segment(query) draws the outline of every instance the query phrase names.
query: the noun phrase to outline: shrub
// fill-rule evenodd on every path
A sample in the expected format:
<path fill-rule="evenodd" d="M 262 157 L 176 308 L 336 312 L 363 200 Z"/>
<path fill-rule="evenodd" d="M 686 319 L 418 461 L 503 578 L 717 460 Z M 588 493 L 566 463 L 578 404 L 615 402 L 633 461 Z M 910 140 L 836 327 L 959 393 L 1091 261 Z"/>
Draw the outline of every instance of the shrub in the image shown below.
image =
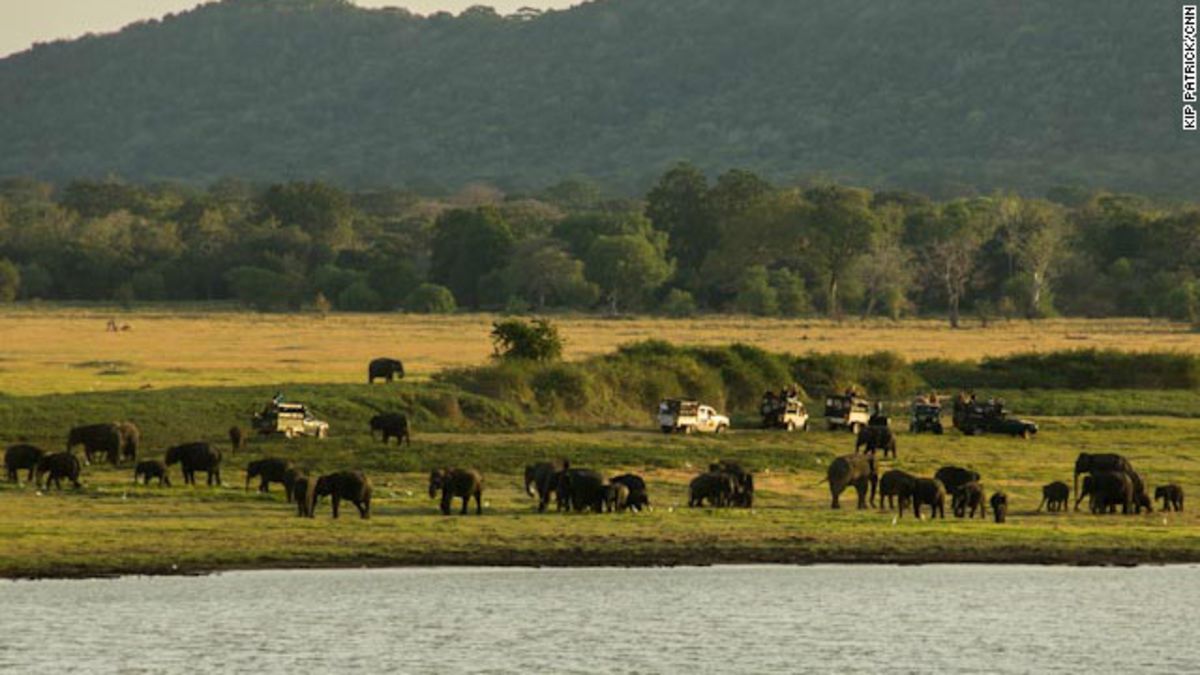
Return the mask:
<path fill-rule="evenodd" d="M 436 284 L 424 283 L 417 287 L 407 298 L 404 303 L 404 307 L 407 311 L 422 314 L 448 314 L 456 311 L 456 302 L 453 294 L 448 288 Z"/>
<path fill-rule="evenodd" d="M 537 404 L 544 410 L 550 412 L 562 410 L 573 412 L 585 409 L 589 402 L 590 378 L 586 372 L 578 366 L 563 364 L 554 364 L 540 369 L 533 377 L 531 384 Z"/>
<path fill-rule="evenodd" d="M 548 319 L 536 319 L 530 322 L 513 319 L 494 323 L 491 337 L 494 348 L 494 357 L 504 359 L 516 359 L 536 361 L 553 361 L 561 358 L 563 347 L 563 341 L 557 329 Z"/>
<path fill-rule="evenodd" d="M 381 308 L 381 296 L 364 281 L 360 280 L 353 283 L 345 288 L 337 295 L 337 306 L 340 311 L 365 312 L 375 311 Z"/>
<path fill-rule="evenodd" d="M 697 306 L 693 296 L 687 291 L 680 289 L 672 289 L 663 300 L 660 307 L 660 312 L 664 315 L 675 318 L 687 318 L 695 315 L 697 310 Z"/>

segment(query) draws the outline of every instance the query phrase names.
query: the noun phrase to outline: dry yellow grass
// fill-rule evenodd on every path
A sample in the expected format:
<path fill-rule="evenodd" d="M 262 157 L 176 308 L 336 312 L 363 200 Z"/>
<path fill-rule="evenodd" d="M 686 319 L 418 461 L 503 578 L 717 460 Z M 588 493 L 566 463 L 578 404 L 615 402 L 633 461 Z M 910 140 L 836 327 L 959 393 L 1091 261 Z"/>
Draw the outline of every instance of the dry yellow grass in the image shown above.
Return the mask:
<path fill-rule="evenodd" d="M 479 364 L 489 358 L 492 315 L 419 316 L 398 314 L 334 314 L 323 320 L 311 314 L 265 315 L 251 313 L 160 310 L 125 312 L 104 309 L 20 308 L 0 312 L 0 392 L 24 395 L 63 392 L 178 386 L 202 386 L 293 382 L 355 382 L 364 380 L 367 361 L 380 355 L 403 358 L 411 375 L 422 377 L 446 368 Z M 592 317 L 562 317 L 556 320 L 567 341 L 567 358 L 576 359 L 607 352 L 621 344 L 653 337 L 677 344 L 722 344 L 739 341 L 782 352 L 866 352 L 890 348 L 911 359 L 935 357 L 967 359 L 1025 351 L 1095 347 L 1140 350 L 1176 350 L 1200 353 L 1200 335 L 1185 325 L 1151 320 L 1060 320 L 1037 322 L 1016 321 L 952 331 L 942 321 L 847 321 L 841 325 L 821 320 L 775 320 L 743 317 L 715 316 L 680 320 L 645 318 L 612 320 Z M 111 316 L 133 328 L 127 333 L 107 333 L 103 328 Z"/>

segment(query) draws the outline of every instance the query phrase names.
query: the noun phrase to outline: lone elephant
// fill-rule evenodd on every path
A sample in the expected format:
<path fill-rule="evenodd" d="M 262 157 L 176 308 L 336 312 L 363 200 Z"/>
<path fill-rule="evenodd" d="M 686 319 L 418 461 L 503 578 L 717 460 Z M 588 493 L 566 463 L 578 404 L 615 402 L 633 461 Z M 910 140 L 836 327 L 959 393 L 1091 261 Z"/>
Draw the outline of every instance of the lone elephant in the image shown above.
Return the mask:
<path fill-rule="evenodd" d="M 481 516 L 482 510 L 481 498 L 483 486 L 483 477 L 478 471 L 471 469 L 448 468 L 435 470 L 431 472 L 429 484 L 429 498 L 437 497 L 437 492 L 441 492 L 440 508 L 442 515 L 450 515 L 451 503 L 454 498 L 462 498 L 461 515 L 466 515 L 468 508 L 469 501 L 473 498 L 476 504 L 476 514 Z"/>
<path fill-rule="evenodd" d="M 955 466 L 943 466 L 935 473 L 934 478 L 940 481 L 943 485 L 948 494 L 953 495 L 957 492 L 958 488 L 968 483 L 981 481 L 981 475 L 977 472 Z"/>
<path fill-rule="evenodd" d="M 945 507 L 946 489 L 939 479 L 917 478 L 913 483 L 908 493 L 901 495 L 900 503 L 897 516 L 901 518 L 906 507 L 911 501 L 914 516 L 919 520 L 921 516 L 921 506 L 926 505 L 930 506 L 930 519 L 940 517 L 945 520 Z"/>
<path fill-rule="evenodd" d="M 560 473 L 557 491 L 560 500 L 571 509 L 577 512 L 591 511 L 595 513 L 602 513 L 604 509 L 604 501 L 607 483 L 603 476 L 594 470 L 569 468 Z"/>
<path fill-rule="evenodd" d="M 866 426 L 861 429 L 856 437 L 855 450 L 857 454 L 865 445 L 865 451 L 871 454 L 882 450 L 882 455 L 885 459 L 890 454 L 893 459 L 897 457 L 897 444 L 895 435 L 890 428 L 883 426 Z"/>
<path fill-rule="evenodd" d="M 45 477 L 44 487 L 48 490 L 51 481 L 53 481 L 57 489 L 62 490 L 61 479 L 65 478 L 71 481 L 75 489 L 82 488 L 79 479 L 81 472 L 81 464 L 79 460 L 73 453 L 65 452 L 46 455 L 41 458 L 36 466 L 35 483 L 41 489 Z"/>
<path fill-rule="evenodd" d="M 85 462 L 90 464 L 95 456 L 99 455 L 108 459 L 114 465 L 119 462 L 123 439 L 118 425 L 111 423 L 101 423 L 74 427 L 69 431 L 66 448 L 69 453 L 76 445 L 83 445 Z"/>
<path fill-rule="evenodd" d="M 859 510 L 867 507 L 868 487 L 870 504 L 874 507 L 878 480 L 875 457 L 871 454 L 856 454 L 840 456 L 831 462 L 827 471 L 827 480 L 831 495 L 831 508 L 840 509 L 839 497 L 847 487 L 854 487 L 857 493 Z"/>
<path fill-rule="evenodd" d="M 195 486 L 195 473 L 199 471 L 207 472 L 207 486 L 220 486 L 220 467 L 222 456 L 221 452 L 206 442 L 197 442 L 175 446 L 167 450 L 165 454 L 165 462 L 167 466 L 180 464 L 185 483 Z"/>
<path fill-rule="evenodd" d="M 246 435 L 240 426 L 234 425 L 229 428 L 228 435 L 231 446 L 231 452 L 235 453 L 244 450 L 246 442 Z"/>
<path fill-rule="evenodd" d="M 31 445 L 22 443 L 13 445 L 6 449 L 4 461 L 8 480 L 15 483 L 19 483 L 18 471 L 27 470 L 27 481 L 33 481 L 36 468 L 38 463 L 46 454 L 41 448 Z"/>
<path fill-rule="evenodd" d="M 1006 494 L 1002 492 L 998 492 L 993 494 L 990 500 L 995 524 L 1002 524 L 1006 522 L 1008 506 L 1008 499 Z"/>
<path fill-rule="evenodd" d="M 538 498 L 538 512 L 544 512 L 548 505 L 552 494 L 555 494 L 558 488 L 559 476 L 562 471 L 569 468 L 569 462 L 564 461 L 561 466 L 550 462 L 543 462 L 527 465 L 524 474 L 524 484 L 526 493 L 530 496 Z"/>
<path fill-rule="evenodd" d="M 372 485 L 370 481 L 361 471 L 343 471 L 322 476 L 316 480 L 314 491 L 314 506 L 322 497 L 331 496 L 332 518 L 338 519 L 340 502 L 343 499 L 354 504 L 358 510 L 362 519 L 369 519 L 372 493 Z"/>
<path fill-rule="evenodd" d="M 405 375 L 403 363 L 400 360 L 388 358 L 378 358 L 371 361 L 368 368 L 368 383 L 371 384 L 377 379 L 382 379 L 389 383 L 397 379 L 402 379 Z"/>
<path fill-rule="evenodd" d="M 245 489 L 248 490 L 251 481 L 256 478 L 260 479 L 259 493 L 268 493 L 270 483 L 282 483 L 286 487 L 287 471 L 294 469 L 293 462 L 285 459 L 271 458 L 265 458 L 247 463 Z"/>
<path fill-rule="evenodd" d="M 896 499 L 906 493 L 911 492 L 911 488 L 917 477 L 901 470 L 895 469 L 886 472 L 880 477 L 878 485 L 879 509 L 896 509 Z"/>
<path fill-rule="evenodd" d="M 405 443 L 411 446 L 410 428 L 407 416 L 402 413 L 393 413 L 389 414 L 381 414 L 373 416 L 369 422 L 372 438 L 374 438 L 377 432 L 381 432 L 383 444 L 387 444 L 392 437 L 397 438 L 397 445 Z"/>

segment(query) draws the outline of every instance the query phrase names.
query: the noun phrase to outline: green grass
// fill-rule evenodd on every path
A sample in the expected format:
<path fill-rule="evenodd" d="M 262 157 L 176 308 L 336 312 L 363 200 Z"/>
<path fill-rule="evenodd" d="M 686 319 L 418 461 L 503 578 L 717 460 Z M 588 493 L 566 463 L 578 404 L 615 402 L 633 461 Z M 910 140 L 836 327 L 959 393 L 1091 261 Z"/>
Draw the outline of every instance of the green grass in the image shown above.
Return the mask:
<path fill-rule="evenodd" d="M 221 488 L 179 486 L 168 489 L 134 487 L 130 468 L 88 467 L 83 490 L 40 494 L 30 486 L 0 485 L 0 576 L 62 576 L 122 573 L 183 573 L 236 568 L 365 565 L 617 565 L 819 561 L 1128 563 L 1200 560 L 1200 521 L 1190 513 L 1123 517 L 1035 513 L 1043 483 L 1069 479 L 1074 457 L 1079 451 L 1113 451 L 1127 454 L 1151 485 L 1176 481 L 1192 492 L 1200 482 L 1200 460 L 1193 451 L 1200 439 L 1200 421 L 1188 417 L 1038 416 L 1044 432 L 1031 442 L 998 437 L 900 435 L 900 459 L 884 464 L 927 475 L 948 462 L 980 470 L 989 492 L 1001 488 L 1010 495 L 1011 519 L 1005 527 L 982 521 L 922 522 L 872 510 L 829 510 L 828 489 L 819 484 L 829 460 L 853 448 L 850 435 L 821 431 L 793 434 L 741 430 L 719 437 L 668 437 L 647 428 L 523 427 L 520 412 L 482 399 L 471 405 L 504 410 L 511 420 L 497 430 L 491 415 L 440 419 L 432 409 L 420 413 L 413 447 L 384 446 L 367 435 L 365 421 L 374 411 L 447 394 L 431 387 L 332 385 L 288 389 L 288 394 L 310 402 L 334 424 L 332 439 L 253 439 L 247 451 L 226 458 Z M 143 425 L 145 455 L 186 440 L 205 439 L 225 444 L 226 427 L 241 420 L 273 390 L 262 388 L 200 389 L 0 399 L 0 434 L 5 444 L 22 437 L 57 448 L 72 423 L 129 417 Z M 647 474 L 655 510 L 647 514 L 582 515 L 536 514 L 520 486 L 520 471 L 527 462 L 560 457 L 613 474 L 629 469 Z M 349 514 L 333 522 L 326 502 L 316 520 L 297 519 L 277 490 L 267 497 L 242 490 L 245 462 L 263 456 L 286 456 L 314 472 L 361 467 L 376 485 L 375 517 L 366 523 Z M 717 458 L 736 459 L 758 471 L 759 503 L 752 512 L 685 508 L 687 480 Z M 442 518 L 424 490 L 427 470 L 446 465 L 478 467 L 486 475 L 485 516 Z M 1111 400 L 1119 408 L 1146 404 L 1147 392 L 1074 392 L 1081 401 Z M 1011 393 L 1014 406 L 1066 405 L 1068 393 Z"/>

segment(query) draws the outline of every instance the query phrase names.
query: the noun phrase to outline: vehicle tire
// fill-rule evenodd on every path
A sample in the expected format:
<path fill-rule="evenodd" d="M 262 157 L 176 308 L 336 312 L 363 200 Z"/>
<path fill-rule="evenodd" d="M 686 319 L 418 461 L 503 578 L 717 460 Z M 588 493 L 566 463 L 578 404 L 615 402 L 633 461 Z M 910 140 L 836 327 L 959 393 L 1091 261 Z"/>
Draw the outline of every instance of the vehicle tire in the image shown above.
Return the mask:
<path fill-rule="evenodd" d="M 1023 428 L 1020 433 L 1020 437 L 1025 440 L 1027 440 L 1032 436 L 1027 428 Z"/>
<path fill-rule="evenodd" d="M 944 432 L 943 425 L 939 424 L 935 426 L 933 430 L 936 435 L 942 435 Z"/>
<path fill-rule="evenodd" d="M 719 435 L 723 433 L 727 430 L 727 426 L 725 425 L 718 425 L 715 430 L 715 434 Z"/>
<path fill-rule="evenodd" d="M 810 422 L 806 420 L 802 427 L 802 431 L 807 432 L 809 431 L 810 427 Z"/>
<path fill-rule="evenodd" d="M 328 429 L 324 428 L 320 428 L 317 433 L 317 438 L 324 439 L 328 437 Z"/>
<path fill-rule="evenodd" d="M 295 435 L 294 430 L 290 428 L 286 428 L 284 434 L 287 439 L 293 439 Z"/>
<path fill-rule="evenodd" d="M 793 432 L 795 429 L 795 425 L 793 422 L 789 421 L 786 425 L 786 431 L 789 432 Z"/>
<path fill-rule="evenodd" d="M 827 426 L 828 431 L 836 431 L 838 426 L 832 423 L 828 423 Z"/>
<path fill-rule="evenodd" d="M 661 426 L 661 431 L 665 434 L 671 434 L 673 430 L 673 428 L 669 426 Z"/>

